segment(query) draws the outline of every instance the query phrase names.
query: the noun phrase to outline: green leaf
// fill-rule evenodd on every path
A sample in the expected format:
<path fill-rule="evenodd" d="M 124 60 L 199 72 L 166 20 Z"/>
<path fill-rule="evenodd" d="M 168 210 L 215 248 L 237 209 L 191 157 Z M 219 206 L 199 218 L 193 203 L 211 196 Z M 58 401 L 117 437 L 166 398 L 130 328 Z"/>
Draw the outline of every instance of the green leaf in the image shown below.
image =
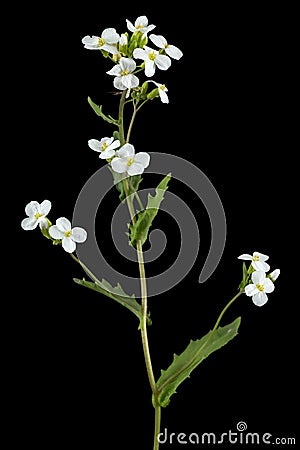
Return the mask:
<path fill-rule="evenodd" d="M 109 167 L 109 169 L 111 172 L 113 177 L 114 183 L 117 189 L 120 193 L 119 198 L 122 203 L 126 198 L 126 195 L 123 183 L 123 181 L 121 181 L 127 177 L 123 174 L 118 173 L 114 171 Z M 129 184 L 130 194 L 138 190 L 140 182 L 142 181 L 141 175 L 134 175 L 136 176 L 129 177 L 129 179 L 131 186 Z"/>
<path fill-rule="evenodd" d="M 175 393 L 177 388 L 185 379 L 189 378 L 191 373 L 206 357 L 226 344 L 237 335 L 238 330 L 240 323 L 240 316 L 230 324 L 224 327 L 220 327 L 213 333 L 211 331 L 199 340 L 194 341 L 192 340 L 185 350 L 179 356 L 175 355 L 172 363 L 166 370 L 162 370 L 160 378 L 157 382 L 158 394 L 158 401 L 161 406 L 165 407 L 169 404 L 171 396 Z"/>
<path fill-rule="evenodd" d="M 142 321 L 142 311 L 141 306 L 136 300 L 134 295 L 130 296 L 126 294 L 119 283 L 114 287 L 111 286 L 109 282 L 104 279 L 101 280 L 101 282 L 97 283 L 92 282 L 75 278 L 74 277 L 74 282 L 80 285 L 88 288 L 104 295 L 114 300 L 123 306 L 128 309 L 133 313 Z M 148 314 L 147 321 L 148 325 L 152 324 L 150 317 L 150 314 Z"/>
<path fill-rule="evenodd" d="M 99 106 L 94 103 L 91 99 L 92 98 L 88 97 L 88 102 L 97 115 L 99 116 L 106 121 L 117 126 L 119 126 L 119 121 L 115 119 L 111 116 L 110 115 L 108 116 L 103 113 L 102 109 L 102 105 Z"/>
<path fill-rule="evenodd" d="M 171 178 L 171 174 L 168 174 L 159 184 L 156 189 L 156 193 L 154 197 L 149 194 L 148 197 L 148 202 L 145 210 L 137 214 L 137 219 L 135 224 L 130 224 L 129 227 L 130 232 L 129 235 L 131 244 L 135 246 L 140 239 L 143 245 L 146 241 L 148 236 L 149 230 L 156 215 L 159 209 L 161 203 L 164 198 L 164 194 L 168 187 L 168 183 Z"/>
<path fill-rule="evenodd" d="M 242 280 L 239 286 L 239 290 L 243 290 L 248 283 L 249 279 L 249 273 L 245 262 L 243 262 L 242 272 L 243 278 L 242 276 Z"/>

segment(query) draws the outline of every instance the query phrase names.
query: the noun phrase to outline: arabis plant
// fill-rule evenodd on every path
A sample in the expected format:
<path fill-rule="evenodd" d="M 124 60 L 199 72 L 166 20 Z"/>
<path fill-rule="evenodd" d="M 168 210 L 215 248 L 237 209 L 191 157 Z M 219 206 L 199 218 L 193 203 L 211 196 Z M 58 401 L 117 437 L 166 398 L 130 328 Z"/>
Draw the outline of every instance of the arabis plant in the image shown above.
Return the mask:
<path fill-rule="evenodd" d="M 149 195 L 147 205 L 143 204 L 138 192 L 141 176 L 151 163 L 150 155 L 143 151 L 137 153 L 131 141 L 131 136 L 136 116 L 148 102 L 159 98 L 164 105 L 169 103 L 166 86 L 160 78 L 162 73 L 171 67 L 171 57 L 175 65 L 183 56 L 181 50 L 161 35 L 151 34 L 149 38 L 158 50 L 148 47 L 148 34 L 156 25 L 149 25 L 147 16 L 140 16 L 134 21 L 126 20 L 127 28 L 120 34 L 113 28 L 108 28 L 101 32 L 99 36 L 86 36 L 81 40 L 86 49 L 95 50 L 93 57 L 105 56 L 104 72 L 113 78 L 112 83 L 118 95 L 113 98 L 119 98 L 118 113 L 115 117 L 104 113 L 102 108 L 88 98 L 88 102 L 97 115 L 113 128 L 110 137 L 96 136 L 88 141 L 88 147 L 99 154 L 99 159 L 106 163 L 111 173 L 121 201 L 128 207 L 131 221 L 128 225 L 128 239 L 131 246 L 136 249 L 140 276 L 141 298 L 140 302 L 130 293 L 125 293 L 120 284 L 114 287 L 106 280 L 99 280 L 84 263 L 73 254 L 77 245 L 83 245 L 90 239 L 86 231 L 77 223 L 72 224 L 66 217 L 57 218 L 54 225 L 48 217 L 51 209 L 51 201 L 45 200 L 41 203 L 32 200 L 25 208 L 26 218 L 20 223 L 24 230 L 40 229 L 44 237 L 57 246 L 61 246 L 84 270 L 93 281 L 74 279 L 76 283 L 108 297 L 124 306 L 138 318 L 145 364 L 152 396 L 152 403 L 155 413 L 153 450 L 158 450 L 160 430 L 161 408 L 167 406 L 179 386 L 206 357 L 226 344 L 236 336 L 240 322 L 239 316 L 230 324 L 220 327 L 220 321 L 231 304 L 244 293 L 251 298 L 255 305 L 262 306 L 267 302 L 269 293 L 273 292 L 274 284 L 280 273 L 279 269 L 274 270 L 269 274 L 268 256 L 258 252 L 252 254 L 243 254 L 238 258 L 249 262 L 248 267 L 243 261 L 243 276 L 237 292 L 222 310 L 213 327 L 207 334 L 198 340 L 191 341 L 180 355 L 176 355 L 168 368 L 162 371 L 159 376 L 153 368 L 148 337 L 148 328 L 151 324 L 148 308 L 147 283 L 143 252 L 143 246 L 147 240 L 150 227 L 159 209 L 172 175 L 168 173 L 158 185 L 154 196 Z M 132 442 L 127 442 L 125 447 L 132 448 Z M 130 417 L 127 423 L 131 425 L 134 418 Z M 145 444 L 139 444 L 139 448 L 145 450 Z M 157 79 L 150 79 L 155 75 Z"/>

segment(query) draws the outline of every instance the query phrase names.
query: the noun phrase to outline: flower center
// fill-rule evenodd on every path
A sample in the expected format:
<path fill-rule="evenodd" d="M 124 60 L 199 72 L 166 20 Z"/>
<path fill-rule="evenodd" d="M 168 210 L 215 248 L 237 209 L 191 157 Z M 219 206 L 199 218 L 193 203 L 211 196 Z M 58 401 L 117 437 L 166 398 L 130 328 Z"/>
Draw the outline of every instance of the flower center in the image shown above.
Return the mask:
<path fill-rule="evenodd" d="M 42 214 L 40 213 L 36 213 L 34 216 L 37 221 L 40 217 L 42 217 Z"/>
<path fill-rule="evenodd" d="M 101 47 L 105 45 L 105 39 L 101 38 L 99 38 L 98 41 L 98 46 Z"/>
<path fill-rule="evenodd" d="M 160 86 L 160 89 L 164 91 L 166 88 L 166 86 L 164 84 Z"/>
<path fill-rule="evenodd" d="M 139 24 L 136 28 L 139 30 L 143 28 L 143 25 L 141 24 Z"/>
<path fill-rule="evenodd" d="M 72 234 L 72 231 L 70 230 L 65 232 L 65 237 L 69 238 Z"/>
<path fill-rule="evenodd" d="M 150 54 L 149 52 L 149 56 L 148 54 L 150 60 L 153 61 L 156 59 L 156 55 L 153 50 Z"/>
<path fill-rule="evenodd" d="M 129 167 L 134 163 L 134 159 L 133 158 L 129 158 L 127 162 L 127 166 Z"/>
<path fill-rule="evenodd" d="M 102 145 L 101 150 L 102 152 L 105 151 L 108 146 L 107 142 L 104 142 Z"/>
<path fill-rule="evenodd" d="M 129 71 L 126 69 L 125 69 L 121 72 L 121 76 L 124 76 L 129 74 Z"/>
<path fill-rule="evenodd" d="M 257 255 L 256 254 L 253 258 L 254 263 L 255 261 L 259 261 L 259 256 Z"/>
<path fill-rule="evenodd" d="M 260 291 L 262 291 L 260 292 L 264 291 L 264 286 L 260 284 L 256 284 L 256 288 Z"/>

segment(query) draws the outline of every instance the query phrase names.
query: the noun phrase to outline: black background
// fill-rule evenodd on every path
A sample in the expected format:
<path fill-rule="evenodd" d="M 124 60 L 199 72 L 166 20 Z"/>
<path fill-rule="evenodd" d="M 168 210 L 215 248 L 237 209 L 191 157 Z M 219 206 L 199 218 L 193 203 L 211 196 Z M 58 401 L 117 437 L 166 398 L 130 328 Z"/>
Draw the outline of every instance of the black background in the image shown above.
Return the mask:
<path fill-rule="evenodd" d="M 227 346 L 207 359 L 178 390 L 162 417 L 162 427 L 176 433 L 226 432 L 242 420 L 248 423 L 248 430 L 287 437 L 295 435 L 296 356 L 296 307 L 298 299 L 293 273 L 293 254 L 297 246 L 295 210 L 297 202 L 291 133 L 295 124 L 291 110 L 293 106 L 293 58 L 289 46 L 293 38 L 293 11 L 250 6 L 226 7 L 215 4 L 195 10 L 185 2 L 180 7 L 164 4 L 142 6 L 126 5 L 81 5 L 79 9 L 26 11 L 26 19 L 18 27 L 21 44 L 16 54 L 18 78 L 13 90 L 18 113 L 14 111 L 17 172 L 14 176 L 16 189 L 16 260 L 12 274 L 13 296 L 9 301 L 7 344 L 9 359 L 9 417 L 15 426 L 10 440 L 19 439 L 37 448 L 77 445 L 81 448 L 114 448 L 151 449 L 153 427 L 153 413 L 136 318 L 104 297 L 74 285 L 72 277 L 83 277 L 82 271 L 61 248 L 51 246 L 38 232 L 24 232 L 20 227 L 25 205 L 30 201 L 52 200 L 51 218 L 72 217 L 74 204 L 83 185 L 99 166 L 99 159 L 87 146 L 88 139 L 109 136 L 113 130 L 92 112 L 86 100 L 88 95 L 109 113 L 116 116 L 119 98 L 113 95 L 112 78 L 104 73 L 112 66 L 100 53 L 84 50 L 81 41 L 83 36 L 101 33 L 106 27 L 115 27 L 119 33 L 126 31 L 126 17 L 132 21 L 143 13 L 158 27 L 154 30 L 182 49 L 184 57 L 166 72 L 156 72 L 154 79 L 168 84 L 170 104 L 165 106 L 158 100 L 151 102 L 136 120 L 131 140 L 137 151 L 160 151 L 181 156 L 195 164 L 209 177 L 220 195 L 227 217 L 228 230 L 226 247 L 221 261 L 213 276 L 202 286 L 197 281 L 208 251 L 210 240 L 209 219 L 201 202 L 178 182 L 171 182 L 170 189 L 189 204 L 199 224 L 201 243 L 199 255 L 195 265 L 185 280 L 168 292 L 150 300 L 153 325 L 149 332 L 155 375 L 170 363 L 174 352 L 180 353 L 191 339 L 199 338 L 211 328 L 222 307 L 233 296 L 240 281 L 241 262 L 236 259 L 239 254 L 258 250 L 269 255 L 272 268 L 281 267 L 282 273 L 274 291 L 265 307 L 258 308 L 243 295 L 224 317 L 223 325 L 241 314 L 242 321 L 238 337 Z M 134 271 L 115 251 L 109 233 L 111 215 L 118 202 L 117 194 L 112 192 L 96 219 L 99 242 L 112 265 Z M 174 222 L 162 212 L 155 224 L 168 235 L 167 252 L 159 262 L 163 268 L 173 261 L 179 246 L 179 235 Z M 158 179 L 145 176 L 145 185 L 157 184 Z M 155 274 L 158 264 L 147 269 Z"/>

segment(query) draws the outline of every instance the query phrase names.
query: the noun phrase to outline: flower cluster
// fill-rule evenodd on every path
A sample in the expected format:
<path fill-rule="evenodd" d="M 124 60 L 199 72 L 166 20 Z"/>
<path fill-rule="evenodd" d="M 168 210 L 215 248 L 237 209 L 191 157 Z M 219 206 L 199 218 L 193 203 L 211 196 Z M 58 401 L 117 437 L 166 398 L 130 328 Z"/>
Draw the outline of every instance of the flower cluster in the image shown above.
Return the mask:
<path fill-rule="evenodd" d="M 247 254 L 242 254 L 237 258 L 246 261 L 252 261 L 248 269 L 248 274 L 247 281 L 251 282 L 245 286 L 245 294 L 250 297 L 252 297 L 252 300 L 255 305 L 260 306 L 264 305 L 268 300 L 267 294 L 273 292 L 275 287 L 274 283 L 280 274 L 280 269 L 276 269 L 267 275 L 267 273 L 270 269 L 269 264 L 265 262 L 270 258 L 268 256 L 258 252 L 254 252 L 253 255 Z M 251 281 L 249 280 L 251 275 Z"/>
<path fill-rule="evenodd" d="M 114 87 L 120 91 L 128 90 L 127 95 L 129 96 L 131 89 L 136 89 L 140 84 L 139 79 L 135 74 L 144 69 L 146 77 L 153 77 L 157 69 L 165 71 L 171 66 L 171 59 L 179 60 L 183 55 L 180 49 L 174 45 L 169 44 L 163 35 L 150 34 L 148 39 L 148 33 L 154 29 L 156 25 L 148 25 L 148 18 L 145 16 L 140 16 L 135 20 L 134 24 L 126 20 L 128 30 L 132 33 L 131 35 L 127 32 L 122 34 L 118 34 L 115 28 L 108 28 L 103 31 L 100 36 L 86 36 L 81 40 L 85 48 L 91 50 L 100 50 L 105 57 L 109 57 L 115 64 L 113 68 L 106 73 L 114 77 Z M 152 80 L 158 87 L 148 94 L 148 100 L 160 96 L 162 103 L 168 103 L 167 89 L 164 84 Z M 147 46 L 149 39 L 157 49 Z M 135 60 L 143 61 L 138 65 Z"/>
<path fill-rule="evenodd" d="M 45 200 L 40 204 L 36 201 L 31 201 L 25 208 L 25 212 L 28 217 L 22 220 L 21 226 L 25 231 L 35 229 L 39 225 L 42 232 L 47 238 L 52 240 L 54 245 L 61 244 L 64 250 L 69 253 L 73 253 L 76 249 L 76 243 L 81 243 L 85 242 L 87 238 L 87 234 L 86 230 L 80 227 L 76 227 L 72 228 L 70 221 L 66 217 L 61 217 L 56 220 L 56 225 L 52 225 L 47 216 L 51 209 L 51 203 L 49 200 Z"/>

